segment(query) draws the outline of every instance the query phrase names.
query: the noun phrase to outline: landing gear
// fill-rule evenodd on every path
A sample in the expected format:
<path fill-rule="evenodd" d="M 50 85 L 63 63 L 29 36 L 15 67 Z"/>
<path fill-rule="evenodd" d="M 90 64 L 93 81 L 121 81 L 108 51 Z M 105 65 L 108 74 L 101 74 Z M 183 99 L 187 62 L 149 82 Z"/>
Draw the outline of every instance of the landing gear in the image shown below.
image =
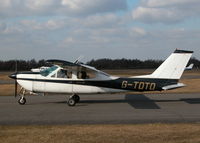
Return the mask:
<path fill-rule="evenodd" d="M 24 97 L 26 92 L 26 90 L 22 88 L 21 87 L 19 94 L 20 98 L 19 98 L 18 102 L 20 105 L 24 105 L 26 102 L 26 98 Z"/>
<path fill-rule="evenodd" d="M 73 94 L 73 98 L 74 98 L 76 103 L 78 103 L 80 101 L 80 97 L 79 96 L 75 94 L 74 96 Z"/>
<path fill-rule="evenodd" d="M 80 97 L 76 94 L 75 94 L 71 96 L 70 97 L 68 101 L 68 105 L 71 106 L 76 106 L 74 105 L 80 101 Z"/>
<path fill-rule="evenodd" d="M 26 102 L 26 101 L 25 97 L 20 97 L 18 101 L 18 102 L 20 105 L 24 105 Z"/>
<path fill-rule="evenodd" d="M 74 98 L 69 98 L 68 103 L 69 106 L 75 106 L 76 103 Z"/>

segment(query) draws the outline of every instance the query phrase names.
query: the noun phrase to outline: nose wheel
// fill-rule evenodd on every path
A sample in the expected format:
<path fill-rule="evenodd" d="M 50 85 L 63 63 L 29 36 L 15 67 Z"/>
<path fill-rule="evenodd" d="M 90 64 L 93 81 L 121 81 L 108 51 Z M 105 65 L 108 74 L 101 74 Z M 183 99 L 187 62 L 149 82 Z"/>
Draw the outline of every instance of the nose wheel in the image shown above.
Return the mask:
<path fill-rule="evenodd" d="M 75 94 L 71 96 L 70 97 L 68 101 L 68 105 L 71 106 L 75 106 L 77 102 L 78 103 L 80 101 L 80 97 L 76 94 Z"/>
<path fill-rule="evenodd" d="M 20 105 L 24 105 L 26 102 L 26 101 L 25 97 L 20 97 L 18 101 L 18 102 Z"/>
<path fill-rule="evenodd" d="M 24 105 L 26 102 L 26 98 L 24 97 L 26 92 L 26 90 L 22 88 L 21 88 L 19 93 L 20 99 L 19 97 L 18 102 L 20 105 Z"/>

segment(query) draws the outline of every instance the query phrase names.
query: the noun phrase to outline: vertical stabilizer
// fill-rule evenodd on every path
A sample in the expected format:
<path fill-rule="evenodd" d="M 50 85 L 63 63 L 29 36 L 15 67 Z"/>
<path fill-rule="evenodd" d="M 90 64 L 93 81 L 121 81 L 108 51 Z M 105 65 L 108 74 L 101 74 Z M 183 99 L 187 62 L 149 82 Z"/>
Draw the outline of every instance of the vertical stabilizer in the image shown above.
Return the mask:
<path fill-rule="evenodd" d="M 193 51 L 177 50 L 175 50 L 174 53 L 172 53 L 158 68 L 150 75 L 154 78 L 158 78 L 171 79 L 180 79 L 190 58 L 192 55 Z"/>

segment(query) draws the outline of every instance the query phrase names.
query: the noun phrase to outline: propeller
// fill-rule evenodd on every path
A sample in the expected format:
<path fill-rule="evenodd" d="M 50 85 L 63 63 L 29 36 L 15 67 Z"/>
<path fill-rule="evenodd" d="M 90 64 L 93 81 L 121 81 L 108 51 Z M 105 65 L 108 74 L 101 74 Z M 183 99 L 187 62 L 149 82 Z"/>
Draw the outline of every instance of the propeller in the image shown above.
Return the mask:
<path fill-rule="evenodd" d="M 18 86 L 17 79 L 18 65 L 17 61 L 16 59 L 15 68 L 15 91 L 14 95 L 16 99 L 18 89 L 17 88 Z"/>
<path fill-rule="evenodd" d="M 15 78 L 15 91 L 14 95 L 16 99 L 18 88 L 17 90 L 18 85 L 17 84 L 17 80 Z"/>
<path fill-rule="evenodd" d="M 15 73 L 11 74 L 9 77 L 15 80 L 15 91 L 14 95 L 16 98 L 17 94 L 17 90 L 18 92 L 17 86 L 18 88 L 17 77 L 17 72 L 18 74 L 17 69 L 17 61 L 16 59 L 15 68 Z"/>

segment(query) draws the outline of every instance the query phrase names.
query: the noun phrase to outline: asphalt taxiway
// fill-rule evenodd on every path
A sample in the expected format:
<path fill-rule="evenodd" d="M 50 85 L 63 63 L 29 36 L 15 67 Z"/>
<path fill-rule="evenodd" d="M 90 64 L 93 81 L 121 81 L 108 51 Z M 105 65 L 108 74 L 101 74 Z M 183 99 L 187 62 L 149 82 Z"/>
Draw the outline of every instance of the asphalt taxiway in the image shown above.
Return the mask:
<path fill-rule="evenodd" d="M 80 103 L 73 107 L 69 107 L 66 102 L 68 97 L 63 95 L 39 96 L 26 96 L 27 101 L 26 105 L 19 105 L 14 97 L 10 96 L 0 96 L 0 125 L 13 125 L 54 124 L 118 124 L 141 123 L 151 123 L 158 122 L 162 123 L 181 122 L 200 122 L 200 93 L 196 93 L 192 94 L 191 93 L 187 94 L 129 94 L 116 94 L 94 95 L 82 95 Z"/>

